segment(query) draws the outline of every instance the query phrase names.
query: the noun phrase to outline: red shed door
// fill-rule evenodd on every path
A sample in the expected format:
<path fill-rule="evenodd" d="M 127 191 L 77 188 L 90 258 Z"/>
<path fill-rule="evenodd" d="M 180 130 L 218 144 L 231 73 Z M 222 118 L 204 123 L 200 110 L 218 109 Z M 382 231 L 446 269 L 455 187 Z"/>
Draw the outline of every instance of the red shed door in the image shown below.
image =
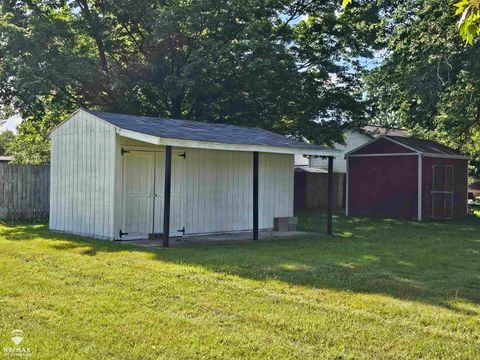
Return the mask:
<path fill-rule="evenodd" d="M 453 216 L 453 165 L 433 165 L 432 170 L 433 175 L 432 198 L 432 218 L 441 220 L 446 219 L 451 219 Z"/>

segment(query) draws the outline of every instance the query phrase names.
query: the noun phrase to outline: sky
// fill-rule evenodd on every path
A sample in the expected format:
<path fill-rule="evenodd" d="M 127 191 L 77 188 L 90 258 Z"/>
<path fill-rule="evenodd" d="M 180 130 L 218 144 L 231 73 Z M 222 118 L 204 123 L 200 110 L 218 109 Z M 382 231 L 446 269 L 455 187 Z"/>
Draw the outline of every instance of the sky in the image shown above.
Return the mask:
<path fill-rule="evenodd" d="M 21 117 L 18 115 L 11 117 L 8 119 L 6 121 L 3 125 L 4 126 L 0 126 L 0 132 L 7 130 L 14 131 L 12 132 L 16 133 L 16 127 L 20 124 L 21 120 Z"/>

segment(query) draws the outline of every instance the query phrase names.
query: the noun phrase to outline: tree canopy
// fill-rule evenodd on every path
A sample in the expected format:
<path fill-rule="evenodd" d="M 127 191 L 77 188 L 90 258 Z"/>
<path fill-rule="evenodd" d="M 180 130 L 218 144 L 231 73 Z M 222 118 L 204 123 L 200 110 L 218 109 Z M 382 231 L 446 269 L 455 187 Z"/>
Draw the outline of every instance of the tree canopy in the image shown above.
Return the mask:
<path fill-rule="evenodd" d="M 461 0 L 453 5 L 457 8 L 455 14 L 460 16 L 458 23 L 459 32 L 462 37 L 468 44 L 472 45 L 476 40 L 480 38 L 480 0 Z M 352 3 L 352 0 L 342 0 L 342 8 L 345 9 L 348 5 Z"/>
<path fill-rule="evenodd" d="M 342 140 L 342 129 L 372 122 L 412 128 L 418 136 L 433 138 L 477 157 L 480 149 L 480 52 L 478 38 L 478 0 L 462 0 L 457 4 L 458 16 L 449 0 L 409 0 L 355 1 L 342 11 L 340 1 L 288 0 L 135 0 L 37 0 L 21 1 L 5 0 L 0 3 L 0 114 L 20 113 L 25 119 L 11 148 L 19 162 L 43 163 L 49 160 L 48 131 L 70 112 L 79 107 L 115 112 L 257 126 L 316 143 L 330 143 Z M 377 67 L 363 61 L 377 54 L 381 64 Z"/>
<path fill-rule="evenodd" d="M 382 123 L 398 125 L 414 130 L 417 136 L 434 139 L 470 154 L 477 161 L 480 149 L 480 66 L 480 48 L 477 43 L 473 46 L 462 43 L 458 31 L 457 21 L 448 10 L 451 4 L 448 0 L 413 0 L 406 4 L 402 2 L 391 3 L 378 40 L 385 44 L 385 57 L 380 66 L 369 73 L 366 77 L 366 91 L 375 107 L 376 120 Z"/>
<path fill-rule="evenodd" d="M 343 125 L 356 121 L 364 121 L 366 106 L 361 89 L 359 65 L 351 60 L 359 56 L 371 56 L 367 42 L 371 32 L 365 30 L 376 15 L 370 8 L 356 9 L 348 21 L 338 16 L 339 6 L 338 1 L 223 0 L 185 1 L 153 0 L 74 0 L 42 0 L 20 1 L 4 0 L 0 9 L 0 102 L 13 107 L 25 119 L 20 129 L 15 150 L 20 161 L 44 162 L 48 160 L 48 145 L 45 141 L 46 133 L 77 106 L 114 112 L 258 126 L 317 143 L 327 143 L 340 140 Z"/>

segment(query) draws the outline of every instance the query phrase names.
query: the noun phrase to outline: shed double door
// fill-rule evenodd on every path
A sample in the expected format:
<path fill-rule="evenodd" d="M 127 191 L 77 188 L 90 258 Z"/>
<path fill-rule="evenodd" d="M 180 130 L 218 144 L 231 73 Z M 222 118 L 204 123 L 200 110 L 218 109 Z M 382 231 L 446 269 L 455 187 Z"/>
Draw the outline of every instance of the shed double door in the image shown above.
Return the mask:
<path fill-rule="evenodd" d="M 432 219 L 444 220 L 453 218 L 453 165 L 434 165 L 432 169 L 433 180 L 432 189 Z"/>
<path fill-rule="evenodd" d="M 163 233 L 165 157 L 165 152 L 132 150 L 126 149 L 122 157 L 123 166 L 122 173 L 123 210 L 121 236 L 122 240 L 135 239 L 146 239 L 151 234 L 158 234 Z M 185 163 L 183 153 L 178 151 L 172 151 L 172 160 L 171 206 L 170 215 L 170 236 L 181 236 L 184 224 L 185 180 Z"/>

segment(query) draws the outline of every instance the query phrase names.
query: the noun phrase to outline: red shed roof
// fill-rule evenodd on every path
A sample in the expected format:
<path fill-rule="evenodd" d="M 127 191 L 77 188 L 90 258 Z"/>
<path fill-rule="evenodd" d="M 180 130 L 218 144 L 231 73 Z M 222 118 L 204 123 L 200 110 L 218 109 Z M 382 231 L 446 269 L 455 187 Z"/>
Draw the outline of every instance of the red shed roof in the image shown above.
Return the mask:
<path fill-rule="evenodd" d="M 453 149 L 439 143 L 430 140 L 413 138 L 409 138 L 397 136 L 388 136 L 386 137 L 396 141 L 402 144 L 410 147 L 422 153 L 432 153 L 452 155 L 463 155 L 458 151 Z"/>
<path fill-rule="evenodd" d="M 436 142 L 431 140 L 421 139 L 400 136 L 384 135 L 378 137 L 367 143 L 347 153 L 345 157 L 355 155 L 362 148 L 362 154 L 358 154 L 357 156 L 370 154 L 366 150 L 369 145 L 379 141 L 385 141 L 381 139 L 389 140 L 394 143 L 412 151 L 414 153 L 426 156 L 469 159 L 469 157 L 462 154 L 458 151 Z M 388 155 L 388 151 L 384 153 Z"/>

